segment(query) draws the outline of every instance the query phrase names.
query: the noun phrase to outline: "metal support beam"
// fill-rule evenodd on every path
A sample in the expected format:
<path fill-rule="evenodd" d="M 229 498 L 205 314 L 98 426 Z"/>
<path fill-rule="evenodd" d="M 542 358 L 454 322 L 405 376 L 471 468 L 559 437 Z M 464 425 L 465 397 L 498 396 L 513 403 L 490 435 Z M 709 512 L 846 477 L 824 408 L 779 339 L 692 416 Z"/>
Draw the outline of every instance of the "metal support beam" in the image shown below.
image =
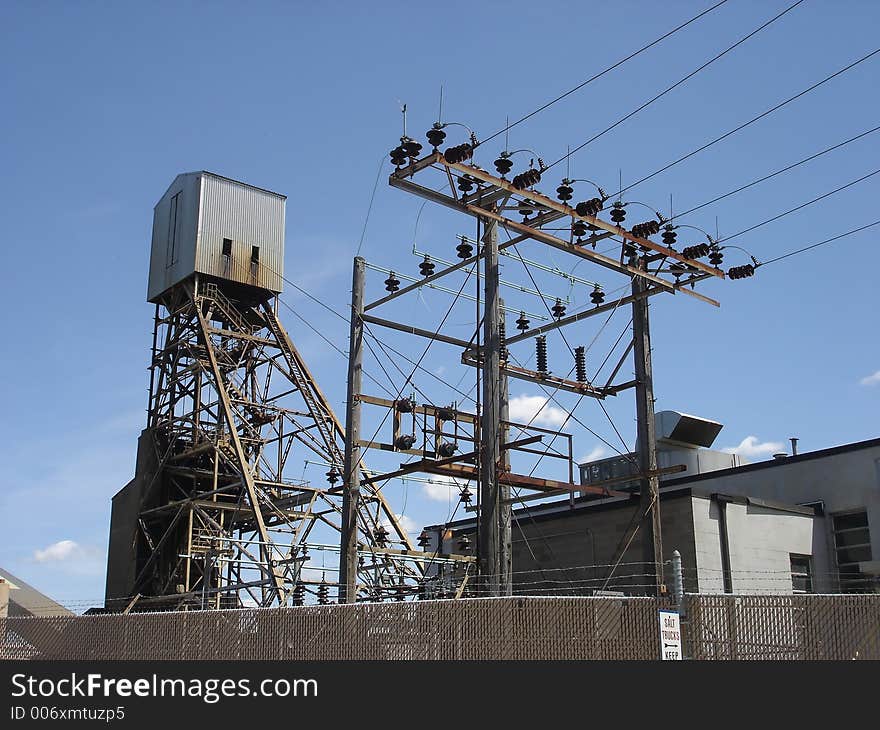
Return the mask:
<path fill-rule="evenodd" d="M 355 603 L 357 598 L 358 536 L 357 520 L 360 497 L 360 440 L 361 406 L 359 395 L 362 389 L 363 345 L 363 320 L 365 262 L 362 257 L 355 257 L 353 267 L 348 376 L 346 412 L 346 433 L 343 472 L 343 487 L 342 524 L 340 550 L 340 603 Z"/>
<path fill-rule="evenodd" d="M 229 435 L 247 493 L 254 512 L 254 521 L 261 540 L 260 550 L 263 561 L 262 570 L 268 572 L 278 596 L 279 603 L 283 603 L 285 595 L 284 580 L 272 566 L 270 552 L 268 547 L 270 543 L 252 471 L 240 439 L 225 381 L 217 361 L 214 348 L 210 340 L 209 326 L 201 310 L 201 304 L 190 289 L 190 295 L 200 328 L 200 335 L 216 385 L 217 392 L 221 402 L 224 416 L 229 427 Z"/>

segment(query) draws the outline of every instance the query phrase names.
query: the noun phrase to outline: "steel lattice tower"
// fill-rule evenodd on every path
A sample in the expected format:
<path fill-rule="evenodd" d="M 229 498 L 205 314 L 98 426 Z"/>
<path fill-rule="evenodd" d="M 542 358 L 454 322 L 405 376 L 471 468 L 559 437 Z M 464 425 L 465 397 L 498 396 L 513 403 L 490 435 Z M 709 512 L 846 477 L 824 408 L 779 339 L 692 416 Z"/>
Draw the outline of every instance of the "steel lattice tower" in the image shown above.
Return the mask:
<path fill-rule="evenodd" d="M 283 255 L 283 197 L 203 172 L 179 176 L 155 210 L 151 285 L 155 307 L 147 427 L 140 438 L 136 476 L 114 499 L 107 591 L 108 607 L 192 606 L 217 608 L 253 604 L 264 606 L 303 603 L 311 593 L 322 603 L 336 595 L 339 535 L 342 523 L 341 473 L 345 446 L 343 428 L 276 313 Z M 367 486 L 355 510 L 362 539 L 357 571 L 360 599 L 402 598 L 415 595 L 421 573 L 420 557 L 380 492 Z M 267 216 L 264 205 L 280 210 L 281 244 L 271 242 L 272 232 L 263 231 L 259 246 L 240 232 Z M 316 484 L 289 477 L 289 465 L 302 466 L 304 453 L 328 465 L 328 481 Z M 211 215 L 232 232 L 213 237 Z M 182 277 L 163 289 L 179 261 L 184 261 Z M 186 265 L 188 246 L 195 248 L 195 271 Z M 193 240 L 188 240 L 187 220 L 198 218 Z M 320 553 L 322 563 L 309 562 Z"/>

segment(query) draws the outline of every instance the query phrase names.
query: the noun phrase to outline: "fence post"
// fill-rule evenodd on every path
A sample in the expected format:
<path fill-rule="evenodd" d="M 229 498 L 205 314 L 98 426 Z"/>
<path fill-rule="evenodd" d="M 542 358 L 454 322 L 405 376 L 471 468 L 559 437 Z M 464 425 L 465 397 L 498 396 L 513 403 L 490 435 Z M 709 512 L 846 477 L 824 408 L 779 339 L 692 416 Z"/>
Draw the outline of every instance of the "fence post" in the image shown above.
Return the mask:
<path fill-rule="evenodd" d="M 684 592 L 683 581 L 682 561 L 680 552 L 676 549 L 673 553 L 672 557 L 673 579 L 673 588 L 674 596 L 677 608 L 680 614 L 682 613 Z"/>

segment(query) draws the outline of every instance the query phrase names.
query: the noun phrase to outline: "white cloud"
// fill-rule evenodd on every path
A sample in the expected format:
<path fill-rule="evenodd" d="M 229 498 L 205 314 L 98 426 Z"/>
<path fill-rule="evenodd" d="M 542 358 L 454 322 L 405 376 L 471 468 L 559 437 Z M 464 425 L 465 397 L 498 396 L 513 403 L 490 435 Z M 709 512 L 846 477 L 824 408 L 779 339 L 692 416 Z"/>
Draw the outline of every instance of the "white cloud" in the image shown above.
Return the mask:
<path fill-rule="evenodd" d="M 71 540 L 61 540 L 42 549 L 35 550 L 33 558 L 38 562 L 43 563 L 65 561 L 74 558 L 83 553 L 83 551 L 79 544 Z"/>
<path fill-rule="evenodd" d="M 750 435 L 743 439 L 739 445 L 734 447 L 727 447 L 721 450 L 726 453 L 735 454 L 750 459 L 756 459 L 768 456 L 784 451 L 784 445 L 780 442 L 760 442 L 756 436 Z"/>
<path fill-rule="evenodd" d="M 601 459 L 607 456 L 608 452 L 606 448 L 602 446 L 595 446 L 591 451 L 579 459 L 577 463 L 587 463 Z"/>
<path fill-rule="evenodd" d="M 405 532 L 410 533 L 415 533 L 420 531 L 420 530 L 416 522 L 409 516 L 402 514 L 395 514 L 396 519 Z M 387 517 L 383 517 L 380 522 L 389 532 L 393 532 L 391 522 Z"/>
<path fill-rule="evenodd" d="M 872 374 L 861 379 L 859 383 L 863 386 L 871 386 L 880 384 L 880 369 Z"/>
<path fill-rule="evenodd" d="M 430 481 L 422 484 L 424 494 L 430 499 L 435 501 L 447 503 L 452 499 L 458 500 L 461 485 L 457 483 L 455 479 L 445 476 L 437 475 L 430 477 Z"/>
<path fill-rule="evenodd" d="M 560 428 L 566 421 L 568 414 L 562 409 L 549 404 L 547 398 L 537 395 L 531 396 L 523 394 L 510 399 L 509 404 L 510 421 L 522 423 L 530 423 L 534 425 Z"/>

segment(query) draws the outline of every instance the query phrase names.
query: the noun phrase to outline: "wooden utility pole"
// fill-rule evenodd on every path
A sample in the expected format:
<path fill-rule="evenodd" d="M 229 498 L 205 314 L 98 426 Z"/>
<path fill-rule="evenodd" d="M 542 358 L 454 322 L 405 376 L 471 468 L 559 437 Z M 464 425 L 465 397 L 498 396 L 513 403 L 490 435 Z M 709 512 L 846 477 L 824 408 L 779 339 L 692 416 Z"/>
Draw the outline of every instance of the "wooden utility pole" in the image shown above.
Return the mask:
<path fill-rule="evenodd" d="M 352 298 L 350 329 L 348 381 L 346 409 L 346 432 L 343 471 L 343 493 L 340 568 L 340 603 L 355 603 L 357 598 L 358 540 L 357 516 L 360 499 L 360 449 L 361 413 L 360 395 L 362 391 L 364 289 L 365 273 L 365 259 L 356 256 L 353 267 Z"/>
<path fill-rule="evenodd" d="M 664 591 L 663 565 L 659 494 L 659 480 L 657 473 L 656 440 L 654 412 L 654 401 L 648 299 L 644 294 L 648 283 L 642 276 L 634 276 L 632 283 L 632 293 L 634 298 L 632 303 L 635 376 L 636 381 L 635 394 L 637 417 L 637 436 L 639 472 L 642 476 L 640 480 L 640 490 L 643 567 L 644 580 L 648 593 L 656 595 Z"/>
<path fill-rule="evenodd" d="M 488 596 L 502 595 L 508 581 L 502 580 L 503 566 L 509 562 L 510 544 L 510 530 L 502 528 L 502 517 L 510 511 L 502 509 L 499 479 L 502 392 L 500 378 L 500 343 L 499 258 L 497 225 L 493 220 L 487 227 L 483 240 L 484 266 L 484 297 L 482 363 L 482 409 L 480 425 L 480 478 L 479 565 L 482 593 Z"/>

